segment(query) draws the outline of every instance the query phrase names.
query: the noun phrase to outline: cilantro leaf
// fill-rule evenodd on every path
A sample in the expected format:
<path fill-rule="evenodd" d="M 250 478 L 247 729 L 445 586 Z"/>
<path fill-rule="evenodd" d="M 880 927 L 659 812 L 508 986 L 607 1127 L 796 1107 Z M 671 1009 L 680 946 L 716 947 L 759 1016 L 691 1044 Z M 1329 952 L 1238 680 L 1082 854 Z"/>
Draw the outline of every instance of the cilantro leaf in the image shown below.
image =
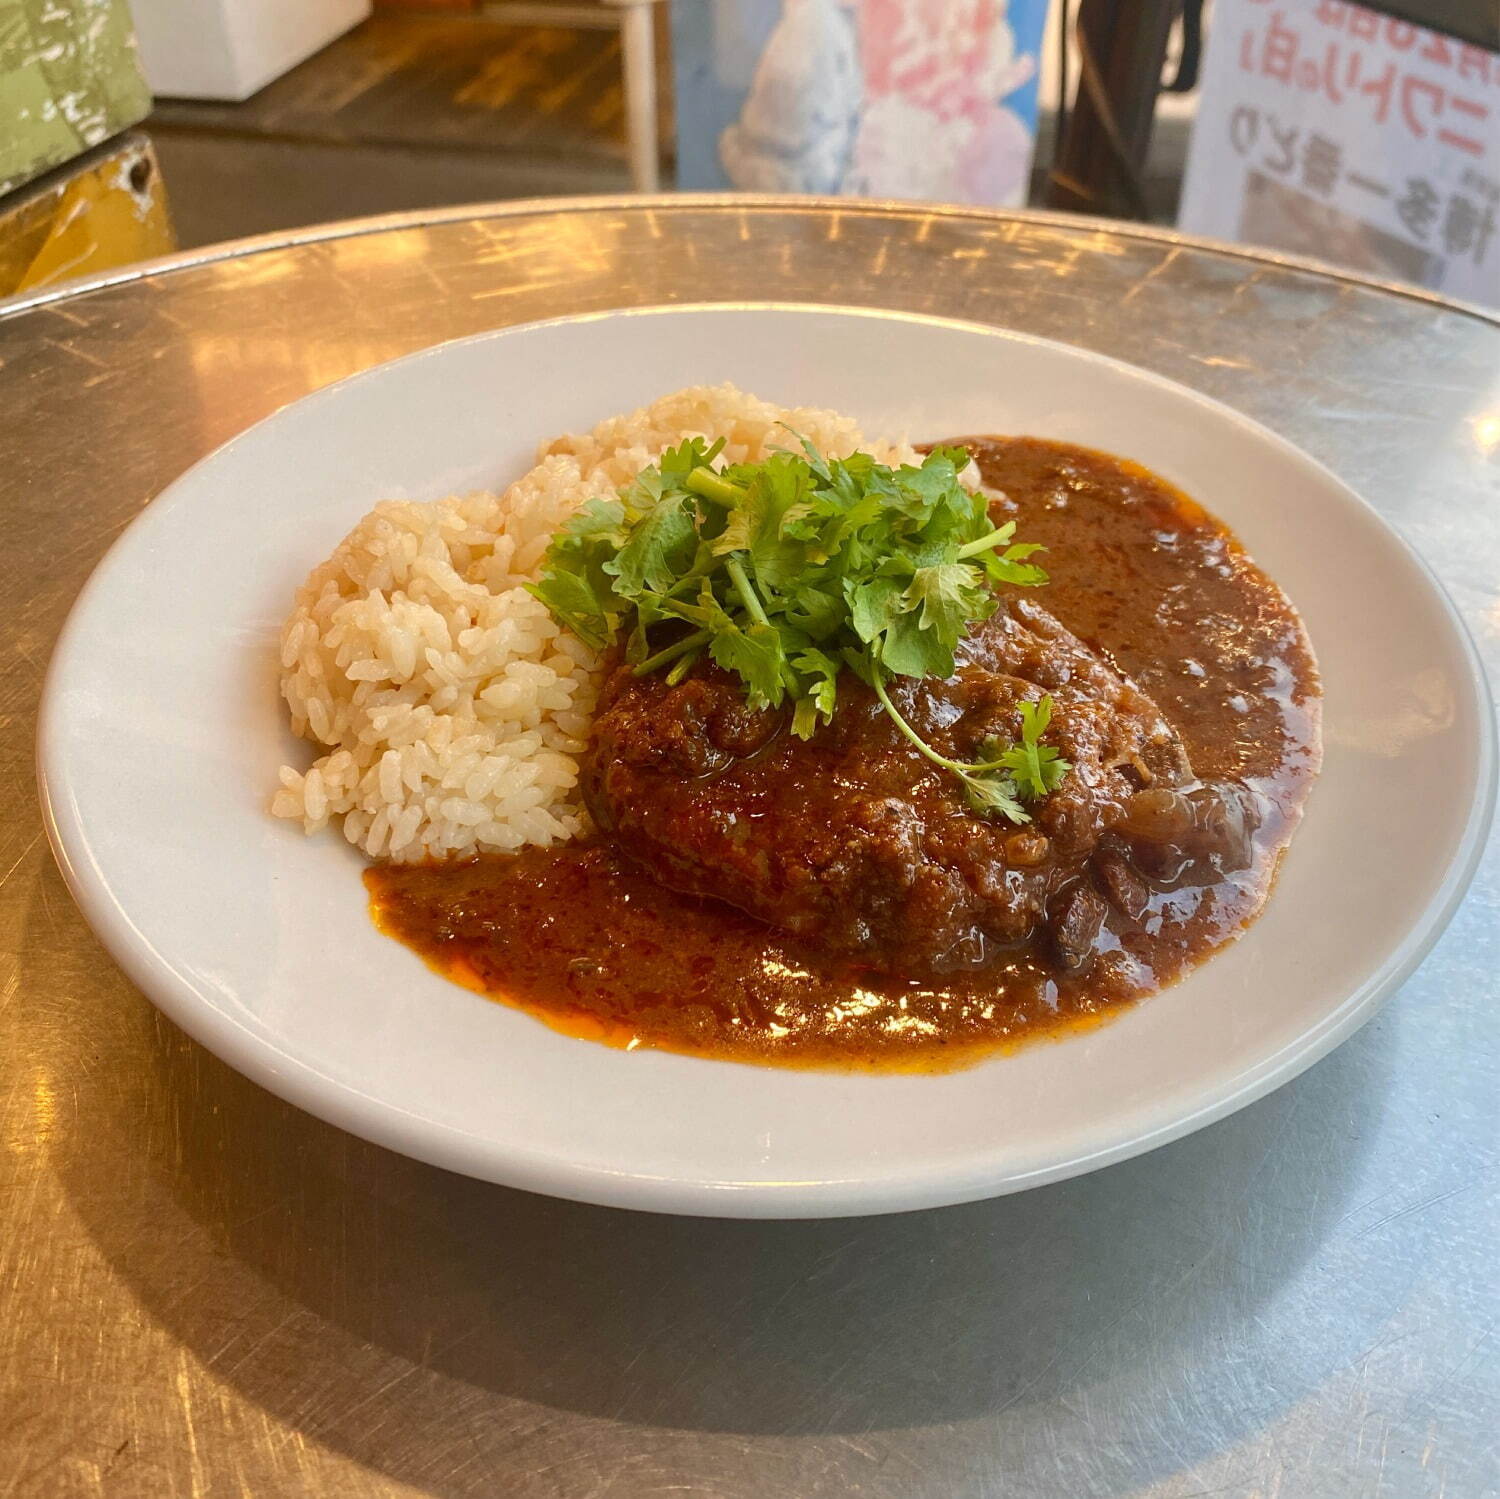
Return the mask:
<path fill-rule="evenodd" d="M 717 628 L 709 644 L 709 653 L 716 664 L 739 675 L 746 685 L 748 702 L 753 709 L 773 706 L 781 701 L 784 692 L 783 669 L 785 660 L 780 636 L 774 627 L 767 624 L 753 623 L 743 629 L 731 620 Z"/>
<path fill-rule="evenodd" d="M 1011 776 L 1021 796 L 1027 800 L 1036 800 L 1054 791 L 1072 768 L 1057 749 L 1039 742 L 1051 722 L 1054 702 L 1048 694 L 1036 702 L 1024 701 L 1018 705 L 1022 721 L 1022 742 L 1002 750 L 996 756 L 1000 764 Z"/>
<path fill-rule="evenodd" d="M 619 623 L 608 611 L 585 574 L 579 572 L 556 570 L 542 579 L 527 585 L 528 591 L 545 605 L 559 621 L 571 628 L 585 643 L 596 649 L 606 648 Z"/>
<path fill-rule="evenodd" d="M 1043 548 L 1037 544 L 1020 544 L 1007 548 L 1004 553 L 991 553 L 985 556 L 983 564 L 987 575 L 992 582 L 1014 586 L 1039 586 L 1047 582 L 1047 574 L 1041 567 L 1019 560 Z"/>
<path fill-rule="evenodd" d="M 628 540 L 612 561 L 604 564 L 604 570 L 617 578 L 617 590 L 627 598 L 634 598 L 649 590 L 658 592 L 670 587 L 696 551 L 697 537 L 693 517 L 681 492 L 669 491 L 655 499 L 632 530 Z"/>
<path fill-rule="evenodd" d="M 617 498 L 596 497 L 586 502 L 565 524 L 558 539 L 553 545 L 555 550 L 560 546 L 567 551 L 573 543 L 596 541 L 607 544 L 616 549 L 624 545 L 627 535 L 624 506 Z"/>
<path fill-rule="evenodd" d="M 624 507 L 618 499 L 595 498 L 582 506 L 558 533 L 547 556 L 551 565 L 539 580 L 528 585 L 528 590 L 586 643 L 601 650 L 620 626 L 623 609 L 614 595 L 612 580 L 604 572 L 609 560 L 628 538 Z"/>
<path fill-rule="evenodd" d="M 915 678 L 932 677 L 941 679 L 951 676 L 955 668 L 954 647 L 931 630 L 922 627 L 918 613 L 909 610 L 894 614 L 886 628 L 879 649 L 879 662 L 886 669 L 901 675 Z"/>
<path fill-rule="evenodd" d="M 888 577 L 875 577 L 862 582 L 846 578 L 843 590 L 847 601 L 849 624 L 860 640 L 869 643 L 877 641 L 887 629 L 900 611 L 903 588 L 900 580 Z"/>
<path fill-rule="evenodd" d="M 818 718 L 831 722 L 835 712 L 837 697 L 837 680 L 841 664 L 836 659 L 817 649 L 804 649 L 792 657 L 792 664 L 802 682 L 802 690 L 796 702 L 792 726 L 794 734 L 803 739 L 811 737 Z"/>
<path fill-rule="evenodd" d="M 1015 783 L 1008 776 L 966 774 L 962 777 L 967 799 L 972 809 L 984 816 L 999 815 L 1018 825 L 1029 823 L 1032 819 L 1019 800 Z"/>
<path fill-rule="evenodd" d="M 918 568 L 905 595 L 909 607 L 920 607 L 920 621 L 922 629 L 930 631 L 951 647 L 956 645 L 970 622 L 987 617 L 996 605 L 992 593 L 976 581 L 973 567 L 962 563 L 955 562 Z"/>
<path fill-rule="evenodd" d="M 786 601 L 785 616 L 790 623 L 813 639 L 821 640 L 835 633 L 846 620 L 844 601 L 835 590 L 821 586 L 820 580 L 809 583 L 799 583 Z"/>

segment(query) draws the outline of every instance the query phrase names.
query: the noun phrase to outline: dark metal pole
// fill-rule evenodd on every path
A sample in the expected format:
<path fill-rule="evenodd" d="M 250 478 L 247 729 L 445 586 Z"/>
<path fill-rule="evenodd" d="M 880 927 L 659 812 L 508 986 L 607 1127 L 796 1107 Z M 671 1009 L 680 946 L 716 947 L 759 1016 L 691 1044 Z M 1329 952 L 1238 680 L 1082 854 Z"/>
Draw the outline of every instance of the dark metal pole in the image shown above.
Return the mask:
<path fill-rule="evenodd" d="M 1181 0 L 1081 0 L 1075 30 L 1081 70 L 1080 84 L 1047 186 L 1046 200 L 1049 207 L 1141 220 L 1148 217 L 1142 178 L 1171 26 Z"/>

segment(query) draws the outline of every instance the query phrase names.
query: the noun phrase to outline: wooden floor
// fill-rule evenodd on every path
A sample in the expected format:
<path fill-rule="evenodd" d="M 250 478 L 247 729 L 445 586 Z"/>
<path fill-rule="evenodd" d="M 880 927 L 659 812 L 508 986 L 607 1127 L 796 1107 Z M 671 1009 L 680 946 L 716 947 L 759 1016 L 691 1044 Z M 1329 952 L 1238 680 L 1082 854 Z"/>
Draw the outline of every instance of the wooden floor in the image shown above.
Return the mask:
<path fill-rule="evenodd" d="M 504 199 L 628 190 L 620 49 L 617 32 L 511 25 L 420 12 L 378 14 L 242 104 L 160 99 L 147 127 L 156 145 L 179 242 L 184 248 L 322 222 L 378 213 Z M 659 49 L 663 145 L 670 130 L 669 71 L 665 45 Z"/>
<path fill-rule="evenodd" d="M 620 48 L 617 32 L 512 25 L 418 12 L 376 15 L 243 103 L 234 104 L 160 99 L 150 128 L 160 131 L 224 132 L 270 140 L 450 151 L 508 152 L 596 169 L 600 162 L 625 160 L 625 132 Z"/>

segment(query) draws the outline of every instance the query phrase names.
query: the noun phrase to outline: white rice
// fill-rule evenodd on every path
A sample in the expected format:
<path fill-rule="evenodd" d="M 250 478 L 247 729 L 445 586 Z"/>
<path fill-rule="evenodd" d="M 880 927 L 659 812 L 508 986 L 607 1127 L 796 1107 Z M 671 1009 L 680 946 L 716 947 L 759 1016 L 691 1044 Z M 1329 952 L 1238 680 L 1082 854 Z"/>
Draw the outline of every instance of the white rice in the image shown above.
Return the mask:
<path fill-rule="evenodd" d="M 866 441 L 852 421 L 828 410 L 779 408 L 725 386 L 685 388 L 633 413 L 542 445 L 536 466 L 501 494 L 484 492 L 432 502 L 386 501 L 369 513 L 300 589 L 281 638 L 282 689 L 296 732 L 322 751 L 309 770 L 283 767 L 271 811 L 301 821 L 309 834 L 341 819 L 344 836 L 369 856 L 404 861 L 553 844 L 588 829 L 576 784 L 598 685 L 600 659 L 520 586 L 535 575 L 554 532 L 585 499 L 612 493 L 687 435 L 726 439 L 724 462 L 755 461 L 792 442 L 788 425 L 830 457 L 864 449 L 889 462 L 916 461 L 911 448 Z"/>

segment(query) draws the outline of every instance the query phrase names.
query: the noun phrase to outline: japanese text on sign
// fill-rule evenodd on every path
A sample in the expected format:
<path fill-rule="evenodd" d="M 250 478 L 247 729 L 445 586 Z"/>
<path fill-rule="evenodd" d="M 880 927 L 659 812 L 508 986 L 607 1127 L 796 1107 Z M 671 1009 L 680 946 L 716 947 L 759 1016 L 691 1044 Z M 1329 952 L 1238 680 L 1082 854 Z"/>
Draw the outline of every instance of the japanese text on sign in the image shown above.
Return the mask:
<path fill-rule="evenodd" d="M 1500 189 L 1500 57 L 1341 0 L 1219 0 L 1179 220 L 1184 228 L 1333 259 L 1372 272 L 1412 280 L 1500 305 L 1500 248 L 1496 245 Z"/>

